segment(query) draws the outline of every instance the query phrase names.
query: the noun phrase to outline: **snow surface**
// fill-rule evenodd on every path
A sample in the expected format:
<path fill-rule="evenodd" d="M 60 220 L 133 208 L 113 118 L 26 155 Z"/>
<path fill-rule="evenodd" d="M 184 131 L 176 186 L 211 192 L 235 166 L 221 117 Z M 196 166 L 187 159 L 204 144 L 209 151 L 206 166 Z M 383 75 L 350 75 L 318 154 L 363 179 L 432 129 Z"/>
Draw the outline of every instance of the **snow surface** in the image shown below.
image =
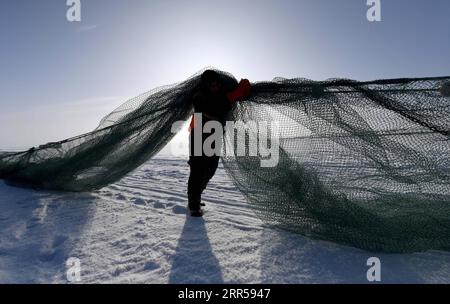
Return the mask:
<path fill-rule="evenodd" d="M 450 283 L 450 253 L 434 251 L 411 254 L 377 254 L 328 242 L 309 239 L 300 235 L 266 226 L 258 219 L 220 167 L 204 194 L 205 210 L 204 218 L 192 218 L 186 215 L 186 186 L 189 170 L 186 160 L 157 158 L 152 160 L 119 182 L 97 191 L 86 193 L 66 193 L 16 188 L 0 183 L 0 283 L 66 283 L 66 261 L 70 256 L 81 260 L 81 283 L 358 283 L 366 283 L 367 259 L 373 255 L 381 259 L 381 278 L 383 283 Z"/>

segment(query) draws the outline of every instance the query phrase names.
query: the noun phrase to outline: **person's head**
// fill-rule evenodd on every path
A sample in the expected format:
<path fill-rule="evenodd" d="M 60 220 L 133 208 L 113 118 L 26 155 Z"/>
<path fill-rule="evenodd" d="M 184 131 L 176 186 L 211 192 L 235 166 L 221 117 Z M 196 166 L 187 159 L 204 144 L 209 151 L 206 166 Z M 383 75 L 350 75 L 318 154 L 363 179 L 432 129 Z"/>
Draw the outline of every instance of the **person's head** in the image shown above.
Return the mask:
<path fill-rule="evenodd" d="M 207 70 L 203 72 L 201 76 L 201 80 L 203 87 L 211 93 L 213 94 L 217 93 L 221 90 L 222 86 L 222 80 L 220 74 L 213 70 Z"/>

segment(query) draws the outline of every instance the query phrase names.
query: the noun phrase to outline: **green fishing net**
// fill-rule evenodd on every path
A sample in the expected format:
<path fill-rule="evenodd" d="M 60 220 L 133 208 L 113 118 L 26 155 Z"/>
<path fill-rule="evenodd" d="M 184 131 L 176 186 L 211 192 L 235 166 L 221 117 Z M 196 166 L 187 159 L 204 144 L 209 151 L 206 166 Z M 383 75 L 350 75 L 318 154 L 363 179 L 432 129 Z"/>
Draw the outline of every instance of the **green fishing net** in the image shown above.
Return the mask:
<path fill-rule="evenodd" d="M 222 157 L 225 169 L 261 219 L 268 223 L 312 237 L 375 251 L 392 252 L 408 252 L 432 249 L 450 250 L 450 98 L 449 89 L 450 77 L 394 79 L 365 82 L 343 79 L 331 79 L 324 81 L 313 81 L 306 79 L 278 79 L 252 83 L 252 92 L 248 99 L 237 103 L 229 115 L 230 121 L 252 122 L 267 121 L 277 125 L 277 165 L 272 167 L 261 166 L 262 155 L 240 155 L 229 150 Z M 193 111 L 192 96 L 200 82 L 201 71 L 185 81 L 153 90 L 128 101 L 103 119 L 97 129 L 92 132 L 59 142 L 51 143 L 22 152 L 0 154 L 0 177 L 12 184 L 64 191 L 87 191 L 100 188 L 118 180 L 159 152 L 173 138 L 172 124 L 181 120 L 187 120 Z M 223 77 L 226 88 L 231 91 L 238 83 L 231 74 L 219 71 Z M 247 139 L 246 148 L 251 148 L 251 141 Z M 248 133 L 259 131 L 248 127 Z"/>

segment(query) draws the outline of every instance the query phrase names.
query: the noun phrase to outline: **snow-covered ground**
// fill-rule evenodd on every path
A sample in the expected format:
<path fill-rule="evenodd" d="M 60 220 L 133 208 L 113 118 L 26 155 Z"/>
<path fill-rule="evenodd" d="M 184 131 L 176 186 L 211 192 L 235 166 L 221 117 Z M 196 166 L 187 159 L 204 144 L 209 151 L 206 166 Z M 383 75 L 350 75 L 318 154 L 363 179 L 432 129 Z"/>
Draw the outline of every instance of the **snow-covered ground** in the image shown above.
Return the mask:
<path fill-rule="evenodd" d="M 300 235 L 265 226 L 255 215 L 220 167 L 204 195 L 206 205 L 204 218 L 192 218 L 186 215 L 186 197 L 185 190 L 189 169 L 185 160 L 156 158 L 152 160 L 119 182 L 98 191 L 87 193 L 65 193 L 16 188 L 0 183 L 0 283 L 27 282 L 35 283 L 48 282 L 66 283 L 66 260 L 70 257 L 80 258 L 82 283 L 309 283 L 341 283 L 366 282 L 367 260 L 371 255 L 381 258 L 381 280 L 386 283 L 409 282 L 450 283 L 450 252 L 434 252 L 394 255 L 372 253 L 323 241 L 311 240 Z"/>

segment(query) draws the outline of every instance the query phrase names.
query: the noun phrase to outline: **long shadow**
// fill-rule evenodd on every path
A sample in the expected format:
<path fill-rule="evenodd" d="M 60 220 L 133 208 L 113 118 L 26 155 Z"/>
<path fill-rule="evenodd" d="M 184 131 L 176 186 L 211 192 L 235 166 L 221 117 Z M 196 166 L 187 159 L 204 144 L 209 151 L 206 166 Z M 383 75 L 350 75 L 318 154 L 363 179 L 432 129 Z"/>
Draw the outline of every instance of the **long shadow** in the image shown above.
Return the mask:
<path fill-rule="evenodd" d="M 69 257 L 75 256 L 80 236 L 89 223 L 95 207 L 93 203 L 96 199 L 91 193 L 70 193 L 25 189 L 7 186 L 0 181 L 0 283 L 50 283 L 54 281 L 66 282 L 66 262 Z"/>
<path fill-rule="evenodd" d="M 187 216 L 174 256 L 173 256 L 171 272 L 169 276 L 169 283 L 189 283 L 194 284 L 219 283 L 223 283 L 222 271 L 218 261 L 214 254 L 208 238 L 205 222 L 203 218 L 194 218 Z"/>

